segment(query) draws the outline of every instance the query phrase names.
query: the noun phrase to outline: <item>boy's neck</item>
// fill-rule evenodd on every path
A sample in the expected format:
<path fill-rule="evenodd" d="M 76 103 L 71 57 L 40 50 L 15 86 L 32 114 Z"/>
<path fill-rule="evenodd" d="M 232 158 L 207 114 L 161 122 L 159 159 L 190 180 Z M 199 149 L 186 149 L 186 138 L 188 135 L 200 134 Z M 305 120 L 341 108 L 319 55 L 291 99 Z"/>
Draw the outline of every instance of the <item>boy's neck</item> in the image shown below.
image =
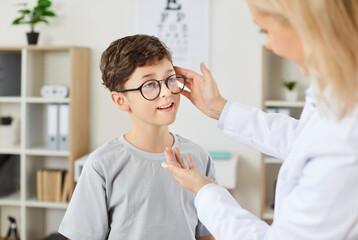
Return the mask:
<path fill-rule="evenodd" d="M 171 148 L 174 143 L 174 137 L 169 133 L 168 126 L 152 127 L 145 127 L 141 128 L 132 126 L 129 132 L 124 135 L 125 139 L 131 144 L 137 148 L 146 152 L 155 153 L 160 153 L 164 152 L 165 148 L 169 146 Z"/>

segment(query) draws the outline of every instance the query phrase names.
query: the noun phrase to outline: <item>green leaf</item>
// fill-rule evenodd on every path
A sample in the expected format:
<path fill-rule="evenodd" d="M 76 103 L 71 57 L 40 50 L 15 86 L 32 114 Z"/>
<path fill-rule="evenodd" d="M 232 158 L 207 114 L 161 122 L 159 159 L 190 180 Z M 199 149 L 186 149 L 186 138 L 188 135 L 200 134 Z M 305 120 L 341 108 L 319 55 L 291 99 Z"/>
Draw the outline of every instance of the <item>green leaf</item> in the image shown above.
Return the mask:
<path fill-rule="evenodd" d="M 38 0 L 36 5 L 33 9 L 29 9 L 27 8 L 27 4 L 23 4 L 23 6 L 17 11 L 23 15 L 12 22 L 14 24 L 28 24 L 32 27 L 30 28 L 33 29 L 35 24 L 42 22 L 48 24 L 48 21 L 45 19 L 48 17 L 55 17 L 56 15 L 53 11 L 47 10 L 52 4 L 51 0 Z M 24 19 L 28 16 L 28 18 Z"/>
<path fill-rule="evenodd" d="M 38 22 L 43 22 L 47 24 L 49 24 L 49 22 L 47 20 L 43 19 L 42 19 Z"/>
<path fill-rule="evenodd" d="M 28 9 L 24 9 L 17 11 L 21 13 L 24 14 L 29 14 L 32 12 Z"/>
<path fill-rule="evenodd" d="M 22 17 L 20 17 L 16 19 L 11 23 L 15 25 L 16 25 L 24 23 L 21 21 L 25 18 L 24 17 L 23 15 Z"/>
<path fill-rule="evenodd" d="M 38 22 L 43 22 L 47 24 L 48 24 L 48 21 L 44 19 L 39 18 L 35 19 L 34 19 L 29 22 L 34 25 L 35 24 L 40 23 Z"/>
<path fill-rule="evenodd" d="M 287 81 L 282 84 L 289 90 L 292 91 L 295 87 L 296 85 L 296 81 Z"/>
<path fill-rule="evenodd" d="M 51 1 L 49 0 L 38 0 L 38 3 L 51 3 Z"/>
<path fill-rule="evenodd" d="M 51 11 L 44 11 L 43 14 L 43 16 L 54 17 L 57 15 L 53 12 Z"/>
<path fill-rule="evenodd" d="M 51 6 L 52 5 L 50 1 L 44 0 L 39 0 L 38 3 L 37 7 L 43 8 L 47 8 Z"/>

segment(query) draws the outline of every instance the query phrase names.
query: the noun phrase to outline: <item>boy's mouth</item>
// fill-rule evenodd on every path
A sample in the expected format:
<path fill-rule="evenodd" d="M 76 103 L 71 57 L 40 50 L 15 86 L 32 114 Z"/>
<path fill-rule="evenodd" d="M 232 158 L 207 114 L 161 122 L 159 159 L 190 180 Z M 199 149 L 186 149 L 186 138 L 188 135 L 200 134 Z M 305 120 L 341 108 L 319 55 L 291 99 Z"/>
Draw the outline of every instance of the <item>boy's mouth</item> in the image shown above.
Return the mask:
<path fill-rule="evenodd" d="M 173 107 L 174 103 L 175 102 L 170 102 L 170 103 L 160 106 L 156 109 L 160 110 L 169 110 Z"/>

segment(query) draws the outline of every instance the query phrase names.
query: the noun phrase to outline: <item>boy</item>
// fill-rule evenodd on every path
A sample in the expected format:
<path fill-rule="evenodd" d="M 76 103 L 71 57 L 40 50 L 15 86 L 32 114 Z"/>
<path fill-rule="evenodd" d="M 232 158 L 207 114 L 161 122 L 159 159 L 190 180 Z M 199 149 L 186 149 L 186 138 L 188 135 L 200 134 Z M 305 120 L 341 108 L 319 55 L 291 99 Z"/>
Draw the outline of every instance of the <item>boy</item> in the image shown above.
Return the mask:
<path fill-rule="evenodd" d="M 132 121 L 131 129 L 123 136 L 109 141 L 94 151 L 87 160 L 71 201 L 59 229 L 60 234 L 72 239 L 121 239 L 134 240 L 138 239 L 163 240 L 213 239 L 204 226 L 199 222 L 194 205 L 194 195 L 180 186 L 165 169 L 161 168 L 161 163 L 166 161 L 164 151 L 167 146 L 179 148 L 183 155 L 190 153 L 199 171 L 211 178 L 215 178 L 214 168 L 207 151 L 190 141 L 169 132 L 168 125 L 174 122 L 180 101 L 180 93 L 185 84 L 185 76 L 175 74 L 170 53 L 163 43 L 155 37 L 144 35 L 135 35 L 122 38 L 113 42 L 102 54 L 100 66 L 102 73 L 103 84 L 111 91 L 111 98 L 118 108 L 129 113 Z"/>

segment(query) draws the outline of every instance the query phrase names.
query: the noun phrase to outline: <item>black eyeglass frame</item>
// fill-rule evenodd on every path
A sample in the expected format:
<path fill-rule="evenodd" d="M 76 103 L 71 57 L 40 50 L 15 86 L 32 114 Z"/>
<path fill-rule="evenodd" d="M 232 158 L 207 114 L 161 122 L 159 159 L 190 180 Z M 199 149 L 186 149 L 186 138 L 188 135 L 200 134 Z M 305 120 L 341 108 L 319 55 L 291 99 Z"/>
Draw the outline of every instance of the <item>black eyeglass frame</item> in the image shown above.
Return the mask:
<path fill-rule="evenodd" d="M 183 90 L 185 88 L 186 80 L 186 76 L 185 76 L 181 74 L 172 74 L 174 75 L 170 75 L 168 78 L 161 80 L 151 79 L 146 81 L 137 88 L 133 89 L 113 90 L 116 92 L 123 92 L 136 91 L 140 91 L 140 92 L 143 97 L 144 98 L 149 101 L 153 101 L 153 100 L 157 99 L 160 94 L 161 90 L 161 83 L 159 82 L 165 81 L 166 88 L 167 87 L 170 91 L 168 84 L 169 79 L 174 76 L 179 76 L 183 78 L 183 87 L 178 93 L 174 93 L 171 91 L 172 94 L 180 94 Z M 149 81 L 155 81 L 157 82 L 159 86 L 159 90 L 157 95 L 155 98 L 151 99 L 146 98 L 143 93 L 142 91 L 142 87 Z M 177 77 L 176 78 L 177 80 Z"/>

